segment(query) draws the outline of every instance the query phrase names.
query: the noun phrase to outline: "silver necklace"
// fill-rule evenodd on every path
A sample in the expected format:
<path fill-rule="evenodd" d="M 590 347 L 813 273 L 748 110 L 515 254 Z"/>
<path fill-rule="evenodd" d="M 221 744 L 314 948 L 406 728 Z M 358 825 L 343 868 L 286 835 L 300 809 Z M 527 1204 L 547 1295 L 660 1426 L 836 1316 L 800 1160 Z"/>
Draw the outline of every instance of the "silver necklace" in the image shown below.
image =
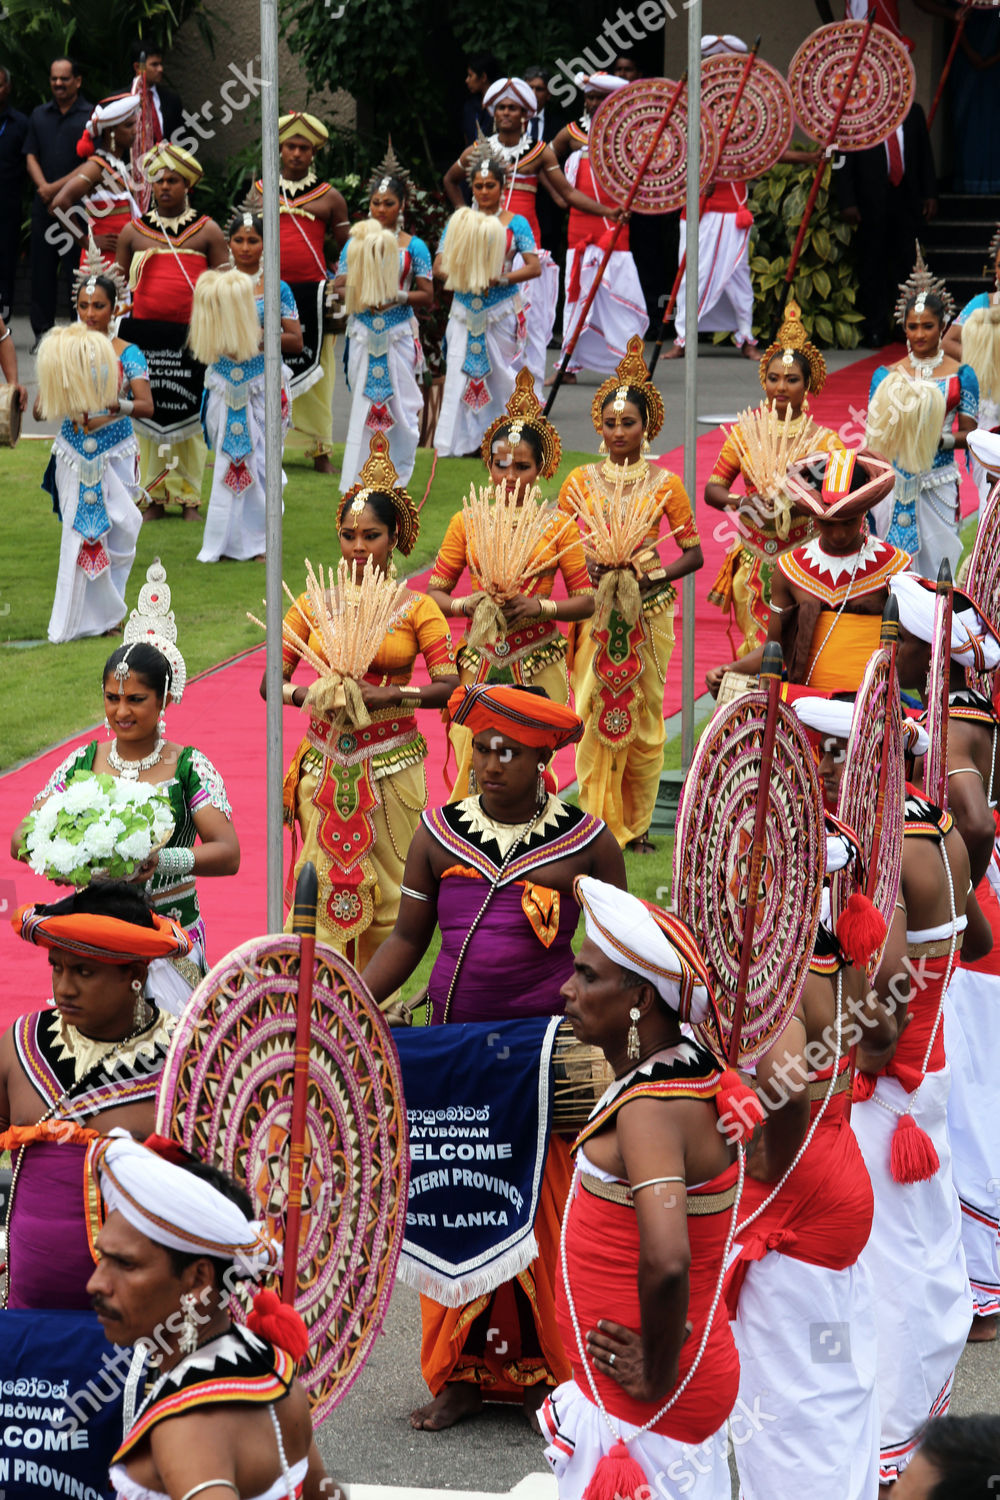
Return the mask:
<path fill-rule="evenodd" d="M 522 155 L 530 147 L 529 132 L 526 128 L 519 141 L 514 146 L 506 145 L 500 140 L 499 134 L 495 133 L 489 137 L 489 143 L 492 151 L 501 156 L 507 163 L 512 165 L 517 163 Z"/>
<path fill-rule="evenodd" d="M 111 745 L 108 752 L 108 759 L 110 767 L 117 772 L 122 780 L 137 781 L 141 772 L 148 770 L 160 762 L 165 741 L 162 736 L 158 736 L 153 751 L 148 755 L 137 761 L 125 760 L 119 755 L 116 742 Z"/>
<path fill-rule="evenodd" d="M 922 361 L 913 355 L 912 351 L 908 349 L 908 359 L 918 379 L 928 379 L 932 377 L 934 372 L 943 361 L 946 353 L 941 345 L 930 361 Z"/>

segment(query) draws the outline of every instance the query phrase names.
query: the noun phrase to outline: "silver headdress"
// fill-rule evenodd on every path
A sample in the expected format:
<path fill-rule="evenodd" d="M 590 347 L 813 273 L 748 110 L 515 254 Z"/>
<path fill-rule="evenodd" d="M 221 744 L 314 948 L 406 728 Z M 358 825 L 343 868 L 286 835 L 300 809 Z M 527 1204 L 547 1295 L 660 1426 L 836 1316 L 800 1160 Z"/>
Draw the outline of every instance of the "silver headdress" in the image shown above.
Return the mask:
<path fill-rule="evenodd" d="M 411 183 L 410 176 L 396 157 L 390 135 L 387 145 L 387 150 L 382 160 L 374 170 L 367 186 L 367 193 L 369 198 L 377 192 L 388 192 L 393 179 L 401 185 L 404 197 L 408 194 Z"/>
<path fill-rule="evenodd" d="M 468 179 L 470 184 L 480 177 L 495 176 L 502 186 L 507 178 L 509 167 L 505 159 L 498 155 L 479 125 L 477 123 L 477 139 L 473 147 L 467 170 Z"/>
<path fill-rule="evenodd" d="M 956 304 L 943 279 L 932 275 L 924 260 L 919 240 L 916 244 L 916 260 L 913 270 L 907 280 L 900 284 L 900 295 L 895 308 L 896 320 L 900 327 L 904 326 L 907 303 L 914 299 L 914 311 L 923 312 L 928 296 L 933 295 L 941 300 L 944 310 L 943 317 L 946 324 L 955 316 Z"/>
<path fill-rule="evenodd" d="M 145 583 L 140 591 L 137 608 L 132 611 L 124 629 L 123 641 L 127 647 L 143 642 L 150 644 L 165 657 L 171 669 L 170 694 L 174 704 L 180 703 L 186 683 L 187 673 L 184 659 L 176 645 L 177 627 L 174 614 L 170 607 L 171 592 L 166 580 L 165 569 L 157 556 L 147 570 Z"/>
<path fill-rule="evenodd" d="M 80 265 L 73 275 L 73 296 L 74 304 L 82 290 L 93 291 L 100 276 L 112 281 L 116 291 L 116 309 L 128 303 L 128 283 L 126 275 L 116 261 L 107 259 L 99 250 L 91 227 L 88 232 L 88 245 L 86 253 Z"/>

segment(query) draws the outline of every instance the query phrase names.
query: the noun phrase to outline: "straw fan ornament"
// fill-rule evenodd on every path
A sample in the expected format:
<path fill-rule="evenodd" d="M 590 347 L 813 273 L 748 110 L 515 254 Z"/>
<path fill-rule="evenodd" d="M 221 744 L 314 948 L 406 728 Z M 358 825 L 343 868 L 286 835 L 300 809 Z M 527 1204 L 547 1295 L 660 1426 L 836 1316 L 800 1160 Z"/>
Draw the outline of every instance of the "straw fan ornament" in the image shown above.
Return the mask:
<path fill-rule="evenodd" d="M 613 610 L 631 627 L 638 619 L 641 607 L 641 597 L 636 566 L 646 549 L 644 544 L 649 533 L 658 524 L 662 506 L 655 481 L 648 479 L 625 495 L 624 467 L 621 478 L 616 478 L 612 495 L 600 496 L 573 484 L 567 495 L 569 508 L 579 524 L 583 546 L 588 560 L 604 570 L 597 587 L 593 629 L 607 628 Z"/>
<path fill-rule="evenodd" d="M 318 576 L 307 558 L 305 562 L 307 578 L 305 593 L 312 626 L 323 646 L 320 654 L 283 624 L 283 640 L 319 674 L 307 692 L 303 706 L 330 718 L 335 726 L 367 727 L 371 721 L 359 687 L 388 632 L 407 604 L 407 588 L 374 568 L 370 557 L 361 572 L 341 558 L 335 580 L 332 568 L 327 575 L 321 564 Z M 284 590 L 294 605 L 296 597 L 284 582 Z M 252 621 L 265 630 L 263 622 L 248 613 Z"/>
<path fill-rule="evenodd" d="M 782 418 L 765 401 L 757 408 L 749 408 L 741 412 L 730 434 L 738 450 L 744 472 L 750 476 L 754 494 L 767 503 L 766 516 L 774 521 L 777 536 L 783 540 L 789 535 L 792 504 L 785 490 L 785 476 L 791 464 L 817 451 L 821 445 L 820 430 L 809 416 L 804 417 L 797 430 L 792 428 L 793 414 L 789 403 Z"/>
<path fill-rule="evenodd" d="M 531 579 L 554 562 L 551 554 L 539 560 L 555 510 L 553 505 L 538 505 L 539 489 L 534 487 L 520 504 L 503 481 L 499 486 L 471 487 L 469 495 L 463 499 L 463 512 L 470 562 L 479 581 L 482 593 L 474 611 L 469 632 L 469 643 L 475 650 L 500 640 L 506 633 L 506 622 L 502 606 L 522 592 Z"/>

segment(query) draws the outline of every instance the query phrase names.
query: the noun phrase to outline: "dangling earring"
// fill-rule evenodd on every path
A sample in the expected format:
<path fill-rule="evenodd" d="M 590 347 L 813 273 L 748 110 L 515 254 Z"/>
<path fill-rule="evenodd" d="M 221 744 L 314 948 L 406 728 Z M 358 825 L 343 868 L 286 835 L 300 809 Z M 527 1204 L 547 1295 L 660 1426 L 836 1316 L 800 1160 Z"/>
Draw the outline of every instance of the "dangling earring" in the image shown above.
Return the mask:
<path fill-rule="evenodd" d="M 131 986 L 134 998 L 133 1025 L 134 1029 L 139 1030 L 146 1024 L 149 1007 L 144 996 L 144 986 L 142 980 L 134 979 Z"/>
<path fill-rule="evenodd" d="M 386 575 L 391 580 L 395 580 L 398 575 L 394 556 L 394 552 L 390 550 Z"/>
<path fill-rule="evenodd" d="M 643 455 L 647 455 L 650 450 L 650 444 L 645 429 L 644 431 L 641 448 Z"/>
<path fill-rule="evenodd" d="M 198 1348 L 198 1322 L 194 1315 L 194 1311 L 198 1304 L 198 1298 L 194 1293 L 186 1292 L 180 1295 L 180 1307 L 182 1315 L 181 1326 L 178 1335 L 178 1348 L 181 1354 L 185 1355 L 193 1353 Z"/>
<path fill-rule="evenodd" d="M 165 711 L 161 709 L 158 717 L 157 728 L 158 737 L 162 739 L 166 738 Z"/>
<path fill-rule="evenodd" d="M 598 451 L 602 455 L 606 455 L 608 451 L 606 442 L 602 436 Z"/>
<path fill-rule="evenodd" d="M 545 807 L 548 800 L 548 794 L 544 779 L 545 775 L 546 765 L 544 762 L 537 762 L 537 771 L 536 799 L 539 810 Z"/>
<path fill-rule="evenodd" d="M 474 766 L 470 766 L 468 777 L 468 792 L 470 796 L 477 795 L 479 790 L 478 781 Z"/>
<path fill-rule="evenodd" d="M 628 1061 L 636 1061 L 640 1055 L 640 1044 L 638 1031 L 636 1023 L 640 1017 L 640 1010 L 634 1006 L 629 1011 L 630 1024 L 627 1035 L 626 1046 L 626 1053 Z"/>
<path fill-rule="evenodd" d="M 108 739 L 115 739 L 115 731 L 110 719 L 106 717 L 106 724 Z"/>

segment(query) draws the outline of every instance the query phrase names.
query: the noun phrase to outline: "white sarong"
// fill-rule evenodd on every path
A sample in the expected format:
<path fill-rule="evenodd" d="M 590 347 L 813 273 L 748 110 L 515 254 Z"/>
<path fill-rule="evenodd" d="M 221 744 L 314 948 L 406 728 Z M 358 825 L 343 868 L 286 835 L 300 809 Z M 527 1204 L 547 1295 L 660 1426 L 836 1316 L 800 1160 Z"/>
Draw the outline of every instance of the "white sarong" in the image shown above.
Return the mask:
<path fill-rule="evenodd" d="M 948 1131 L 953 1154 L 953 1176 L 962 1211 L 962 1238 L 976 1314 L 983 1317 L 1000 1311 L 1000 1085 L 996 1064 L 1000 1051 L 1000 978 L 958 967 L 950 983 L 945 1002 L 945 1045 L 952 1076 L 948 1105 Z"/>
<path fill-rule="evenodd" d="M 644 335 L 648 326 L 648 315 L 640 282 L 631 251 L 614 251 L 611 256 L 568 366 L 568 373 L 585 368 L 604 374 L 613 373 L 625 355 L 629 339 L 636 335 Z M 581 249 L 568 249 L 566 256 L 562 359 L 605 253 L 597 245 L 589 245 Z M 575 263 L 578 256 L 582 256 L 579 300 L 570 301 L 570 288 Z"/>
<path fill-rule="evenodd" d="M 636 1428 L 615 1418 L 615 1427 L 628 1443 L 629 1454 L 644 1471 L 651 1495 L 661 1500 L 730 1500 L 731 1486 L 727 1456 L 728 1436 L 725 1426 L 700 1444 L 687 1444 L 656 1433 L 645 1432 L 635 1438 Z M 616 1439 L 600 1412 L 571 1379 L 553 1391 L 538 1412 L 543 1437 L 547 1440 L 545 1457 L 557 1479 L 559 1500 L 581 1500 L 601 1457 L 609 1452 Z"/>
<path fill-rule="evenodd" d="M 47 634 L 51 643 L 62 643 L 82 637 L 99 636 L 121 624 L 127 612 L 125 594 L 142 520 L 138 505 L 138 446 L 128 421 L 115 423 L 126 429 L 128 434 L 100 455 L 100 481 L 104 507 L 111 528 L 100 537 L 109 563 L 95 574 L 78 564 L 85 538 L 73 528 L 80 500 L 82 456 L 58 436 L 54 444 L 55 478 L 62 523 L 56 588 Z"/>
<path fill-rule="evenodd" d="M 875 1203 L 872 1233 L 860 1260 L 872 1277 L 878 1341 L 878 1377 L 881 1432 L 879 1469 L 882 1483 L 893 1482 L 911 1459 L 925 1421 L 948 1410 L 955 1368 L 966 1342 L 974 1311 L 962 1244 L 960 1207 L 952 1176 L 952 1161 L 946 1121 L 950 1074 L 948 1066 L 925 1076 L 912 1111 L 914 1120 L 932 1139 L 940 1160 L 939 1170 L 926 1182 L 900 1185 L 890 1175 L 890 1149 L 898 1115 L 876 1101 L 881 1098 L 895 1110 L 906 1111 L 912 1098 L 895 1078 L 880 1075 L 872 1099 L 854 1103 L 851 1121 L 871 1177 Z"/>
<path fill-rule="evenodd" d="M 734 1425 L 733 1442 L 743 1500 L 842 1500 L 878 1500 L 879 1434 L 876 1324 L 870 1275 L 860 1263 L 843 1270 L 823 1268 L 774 1251 L 747 1265 L 732 1329 L 740 1356 L 740 1400 L 743 1409 L 758 1413 L 759 1427 L 740 1443 Z"/>
<path fill-rule="evenodd" d="M 251 450 L 244 460 L 245 470 L 251 482 L 238 493 L 225 482 L 232 462 L 223 448 L 227 424 L 227 383 L 214 366 L 208 366 L 205 378 L 206 397 L 205 426 L 214 454 L 212 483 L 201 548 L 196 559 L 204 563 L 215 563 L 223 557 L 236 560 L 252 560 L 264 554 L 266 545 L 265 421 L 265 388 L 263 375 L 249 383 L 249 395 L 244 411 Z M 282 366 L 283 408 L 282 441 L 287 431 L 291 405 L 287 367 Z M 282 469 L 281 481 L 283 489 L 287 477 Z"/>
<path fill-rule="evenodd" d="M 463 370 L 468 342 L 467 310 L 456 295 L 453 301 L 447 325 L 446 344 L 447 361 L 444 391 L 436 430 L 435 447 L 439 457 L 465 456 L 479 449 L 485 430 L 495 419 L 504 415 L 507 402 L 514 389 L 516 373 L 524 363 L 524 320 L 519 296 L 509 298 L 487 310 L 485 327 L 475 338 L 485 341 L 491 372 L 480 380 L 486 399 L 485 404 L 476 406 L 464 399 L 470 387 L 470 376 Z"/>
<path fill-rule="evenodd" d="M 393 423 L 385 429 L 390 456 L 401 486 L 405 486 L 412 474 L 416 457 L 424 395 L 417 378 L 425 366 L 416 318 L 412 317 L 392 327 L 385 336 L 385 351 L 377 356 L 372 353 L 368 329 L 360 319 L 353 317 L 348 322 L 349 351 L 348 380 L 353 395 L 340 481 L 341 492 L 345 492 L 357 482 L 359 470 L 369 457 L 371 438 L 377 426 L 368 424 L 374 403 L 363 394 L 368 381 L 370 362 L 374 357 L 386 362 L 388 387 L 392 389 L 383 404 Z"/>
<path fill-rule="evenodd" d="M 539 248 L 537 254 L 541 264 L 541 276 L 522 284 L 526 330 L 524 364 L 534 376 L 536 393 L 540 401 L 544 402 L 543 390 L 548 346 L 553 334 L 559 295 L 559 267 L 547 250 Z M 518 254 L 514 260 L 515 268 L 523 264 L 523 258 Z"/>
<path fill-rule="evenodd" d="M 749 242 L 751 227 L 737 228 L 735 213 L 706 212 L 700 219 L 698 241 L 698 332 L 733 332 L 737 343 L 753 342 L 752 326 L 754 301 L 749 266 Z M 685 273 L 681 280 L 675 312 L 676 344 L 683 346 L 686 332 Z M 682 220 L 682 243 L 685 224 Z"/>

